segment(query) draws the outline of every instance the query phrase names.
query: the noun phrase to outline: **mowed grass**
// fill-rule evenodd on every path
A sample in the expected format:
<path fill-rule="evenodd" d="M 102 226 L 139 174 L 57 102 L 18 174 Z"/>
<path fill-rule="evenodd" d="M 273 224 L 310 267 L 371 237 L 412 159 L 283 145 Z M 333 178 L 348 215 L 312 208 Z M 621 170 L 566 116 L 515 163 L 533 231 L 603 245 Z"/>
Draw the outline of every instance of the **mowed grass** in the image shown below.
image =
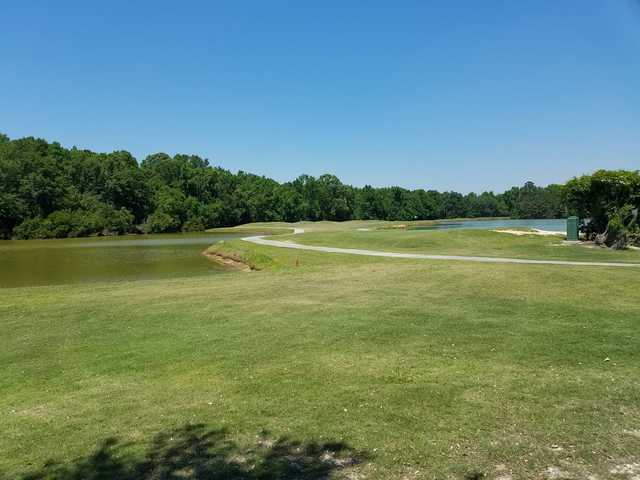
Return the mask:
<path fill-rule="evenodd" d="M 640 461 L 640 366 L 638 351 L 640 319 L 640 273 L 634 269 L 485 264 L 398 260 L 277 249 L 233 241 L 218 247 L 260 260 L 264 271 L 182 279 L 103 284 L 9 289 L 0 291 L 0 425 L 0 472 L 11 478 L 39 469 L 50 457 L 65 464 L 89 456 L 103 439 L 116 437 L 134 457 L 158 434 L 191 423 L 225 429 L 238 444 L 251 444 L 264 429 L 275 438 L 286 436 L 305 442 L 342 441 L 367 454 L 365 462 L 333 473 L 364 478 L 456 478 L 483 473 L 491 478 L 510 473 L 515 478 L 543 478 L 558 470 L 572 478 L 612 477 L 611 470 Z"/>
<path fill-rule="evenodd" d="M 298 243 L 313 245 L 368 249 L 386 251 L 419 253 L 541 259 L 620 262 L 640 263 L 640 251 L 634 250 L 615 251 L 605 248 L 563 244 L 563 237 L 531 235 L 519 236 L 492 231 L 478 230 L 424 231 L 417 230 L 379 230 L 375 231 L 315 232 L 297 235 L 292 240 Z"/>

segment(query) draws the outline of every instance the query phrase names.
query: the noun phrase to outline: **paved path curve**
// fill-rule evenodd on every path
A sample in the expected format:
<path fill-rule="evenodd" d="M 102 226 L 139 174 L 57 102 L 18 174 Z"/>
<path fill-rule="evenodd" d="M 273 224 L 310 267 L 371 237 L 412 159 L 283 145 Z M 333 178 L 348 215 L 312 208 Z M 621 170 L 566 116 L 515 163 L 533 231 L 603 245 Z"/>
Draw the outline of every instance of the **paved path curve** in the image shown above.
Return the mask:
<path fill-rule="evenodd" d="M 640 263 L 600 262 L 588 262 L 553 260 L 536 260 L 509 258 L 470 256 L 446 255 L 422 254 L 390 252 L 360 249 L 318 246 L 298 244 L 287 241 L 269 240 L 263 236 L 251 236 L 242 238 L 242 240 L 256 244 L 274 247 L 342 254 L 362 255 L 367 256 L 414 259 L 442 260 L 455 261 L 467 261 L 485 263 L 533 264 L 540 265 L 590 266 L 611 267 L 640 267 Z M 294 234 L 299 234 L 304 233 L 304 229 L 300 228 L 294 228 Z"/>

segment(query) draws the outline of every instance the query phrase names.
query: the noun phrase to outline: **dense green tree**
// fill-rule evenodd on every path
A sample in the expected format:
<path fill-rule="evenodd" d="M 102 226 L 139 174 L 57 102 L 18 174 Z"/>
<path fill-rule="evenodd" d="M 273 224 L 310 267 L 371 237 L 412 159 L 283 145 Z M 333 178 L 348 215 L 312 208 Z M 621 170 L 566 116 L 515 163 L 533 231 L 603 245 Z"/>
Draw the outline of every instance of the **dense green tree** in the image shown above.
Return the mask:
<path fill-rule="evenodd" d="M 562 187 L 558 185 L 550 185 L 547 187 L 541 187 L 537 186 L 532 182 L 527 182 L 521 187 L 513 187 L 502 194 L 500 199 L 504 207 L 504 212 L 510 216 L 516 218 L 558 218 L 566 215 L 566 206 L 563 198 Z"/>
<path fill-rule="evenodd" d="M 640 171 L 625 171 L 621 170 L 613 171 L 600 170 L 590 175 L 586 175 L 572 179 L 564 186 L 563 191 L 569 211 L 581 217 L 590 219 L 587 233 L 592 235 L 599 241 L 618 248 L 623 248 L 629 243 L 640 244 L 640 226 L 638 220 L 640 208 Z"/>
<path fill-rule="evenodd" d="M 367 185 L 361 189 L 356 190 L 355 195 L 355 217 L 361 219 L 367 220 L 376 219 L 382 219 L 386 218 L 386 210 L 380 189 L 375 189 L 369 185 Z"/>
<path fill-rule="evenodd" d="M 368 185 L 358 188 L 343 184 L 335 175 L 325 174 L 317 178 L 303 174 L 291 182 L 281 184 L 272 179 L 240 171 L 236 174 L 219 167 L 210 166 L 207 160 L 195 155 L 157 153 L 148 156 L 140 163 L 128 152 L 97 153 L 75 148 L 65 149 L 60 144 L 30 137 L 14 140 L 0 134 L 0 237 L 43 238 L 149 232 L 199 231 L 208 228 L 252 222 L 316 220 L 342 221 L 352 219 L 415 220 L 464 217 L 510 216 L 516 218 L 552 218 L 566 215 L 568 209 L 583 216 L 591 216 L 604 229 L 615 214 L 617 223 L 632 222 L 629 215 L 638 209 L 638 172 L 601 172 L 571 180 L 566 187 L 558 185 L 539 187 L 530 182 L 497 195 L 492 192 L 463 194 L 430 190 L 409 190 L 397 186 L 377 188 Z"/>
<path fill-rule="evenodd" d="M 470 217 L 492 217 L 505 216 L 509 214 L 504 201 L 492 192 L 483 192 L 482 194 L 478 195 L 471 193 L 464 198 L 467 205 L 466 215 Z"/>
<path fill-rule="evenodd" d="M 460 193 L 454 192 L 444 192 L 442 195 L 442 208 L 440 216 L 442 218 L 456 218 L 465 217 L 467 210 L 464 197 Z"/>
<path fill-rule="evenodd" d="M 0 191 L 0 238 L 5 238 L 10 236 L 15 226 L 21 222 L 26 215 L 26 206 L 20 197 L 14 193 L 8 193 Z"/>
<path fill-rule="evenodd" d="M 615 171 L 599 170 L 590 175 L 581 176 L 568 181 L 564 188 L 567 205 L 571 212 L 585 218 L 591 218 L 594 227 L 601 232 L 605 229 L 611 215 L 626 205 L 630 205 L 640 208 L 640 171 L 627 171 L 619 170 Z"/>

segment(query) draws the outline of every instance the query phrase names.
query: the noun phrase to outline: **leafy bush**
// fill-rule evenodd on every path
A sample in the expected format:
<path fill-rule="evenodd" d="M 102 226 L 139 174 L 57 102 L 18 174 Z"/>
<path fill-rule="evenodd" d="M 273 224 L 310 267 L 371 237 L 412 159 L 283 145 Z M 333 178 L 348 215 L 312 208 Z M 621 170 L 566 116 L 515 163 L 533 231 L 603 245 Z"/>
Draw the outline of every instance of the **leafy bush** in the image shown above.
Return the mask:
<path fill-rule="evenodd" d="M 638 209 L 631 205 L 625 205 L 614 213 L 610 218 L 607 229 L 607 245 L 615 249 L 624 249 L 629 245 L 637 244 L 640 239 L 640 226 L 638 223 Z"/>
<path fill-rule="evenodd" d="M 591 218 L 590 227 L 595 234 L 606 232 L 611 219 L 619 212 L 628 205 L 632 208 L 640 208 L 640 171 L 614 171 L 600 170 L 591 175 L 587 175 L 572 179 L 564 186 L 564 194 L 570 211 L 583 218 Z M 615 229 L 621 228 L 617 219 L 611 227 Z"/>
<path fill-rule="evenodd" d="M 206 228 L 204 222 L 202 218 L 197 217 L 195 218 L 190 218 L 183 224 L 182 229 L 183 232 L 191 232 L 204 231 Z"/>
<path fill-rule="evenodd" d="M 128 210 L 124 209 L 117 210 L 107 204 L 102 204 L 95 210 L 78 209 L 74 210 L 68 209 L 58 210 L 52 213 L 45 218 L 37 217 L 25 220 L 12 231 L 15 238 L 22 239 L 37 238 L 41 239 L 54 238 L 79 237 L 94 235 L 116 235 L 126 233 L 132 229 L 134 216 Z"/>
<path fill-rule="evenodd" d="M 178 219 L 166 213 L 158 212 L 149 216 L 146 223 L 143 226 L 143 230 L 147 233 L 165 233 L 178 231 L 180 227 L 180 223 Z"/>
<path fill-rule="evenodd" d="M 35 217 L 33 218 L 29 218 L 25 220 L 13 229 L 13 236 L 18 239 L 29 239 L 48 238 L 42 228 L 42 217 Z"/>

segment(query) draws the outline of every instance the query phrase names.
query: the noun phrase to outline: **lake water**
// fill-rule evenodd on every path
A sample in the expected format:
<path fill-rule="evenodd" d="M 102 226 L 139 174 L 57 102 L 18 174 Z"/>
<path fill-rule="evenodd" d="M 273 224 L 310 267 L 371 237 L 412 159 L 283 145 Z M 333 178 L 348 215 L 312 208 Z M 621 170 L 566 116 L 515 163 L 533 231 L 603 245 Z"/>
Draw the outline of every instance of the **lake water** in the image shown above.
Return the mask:
<path fill-rule="evenodd" d="M 451 221 L 441 221 L 434 225 L 412 227 L 412 229 L 427 230 L 464 229 L 487 229 L 510 228 L 533 228 L 542 230 L 566 232 L 566 219 L 499 219 L 495 220 L 473 220 Z"/>
<path fill-rule="evenodd" d="M 190 233 L 186 234 L 170 234 L 47 240 L 0 241 L 0 288 L 59 284 L 182 277 L 223 273 L 229 271 L 200 254 L 210 245 L 220 241 L 239 237 L 240 235 Z"/>
<path fill-rule="evenodd" d="M 76 283 L 183 277 L 229 272 L 201 254 L 210 245 L 219 241 L 237 238 L 242 235 L 190 233 L 186 234 L 171 234 L 48 240 L 0 241 L 0 288 Z M 525 227 L 556 231 L 566 231 L 566 219 L 508 220 L 481 220 L 443 221 L 431 226 L 413 227 L 420 230 L 514 228 Z"/>

